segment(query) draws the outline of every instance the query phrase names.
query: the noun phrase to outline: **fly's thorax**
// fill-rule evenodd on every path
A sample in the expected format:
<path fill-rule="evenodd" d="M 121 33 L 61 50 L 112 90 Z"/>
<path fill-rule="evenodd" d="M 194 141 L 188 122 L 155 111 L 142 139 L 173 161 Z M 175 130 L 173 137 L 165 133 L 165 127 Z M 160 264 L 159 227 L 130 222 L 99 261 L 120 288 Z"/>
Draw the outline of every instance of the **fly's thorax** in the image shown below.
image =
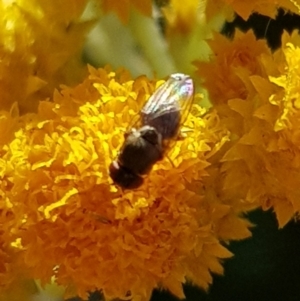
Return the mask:
<path fill-rule="evenodd" d="M 133 130 L 127 137 L 119 154 L 118 159 L 119 164 L 134 173 L 140 175 L 148 173 L 152 168 L 155 163 L 162 158 L 162 152 L 161 135 L 152 127 L 143 127 L 138 130 Z"/>

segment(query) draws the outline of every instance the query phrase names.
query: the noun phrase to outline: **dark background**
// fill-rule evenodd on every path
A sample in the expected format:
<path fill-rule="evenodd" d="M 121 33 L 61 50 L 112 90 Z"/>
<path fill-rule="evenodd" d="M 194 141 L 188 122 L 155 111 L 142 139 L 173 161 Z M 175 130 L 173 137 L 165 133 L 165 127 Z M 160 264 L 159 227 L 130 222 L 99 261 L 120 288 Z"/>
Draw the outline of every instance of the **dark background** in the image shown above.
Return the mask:
<path fill-rule="evenodd" d="M 265 39 L 268 41 L 269 47 L 273 50 L 281 46 L 281 36 L 284 30 L 290 33 L 295 29 L 300 29 L 300 15 L 291 14 L 287 12 L 282 9 L 279 9 L 276 19 L 271 19 L 268 17 L 257 14 L 252 14 L 246 22 L 241 17 L 237 16 L 236 17 L 233 22 L 229 22 L 225 24 L 223 28 L 222 33 L 229 37 L 233 37 L 235 28 L 239 28 L 240 30 L 245 31 L 252 28 L 255 34 L 258 39 Z M 247 1 L 252 1 L 250 0 L 244 0 Z"/>

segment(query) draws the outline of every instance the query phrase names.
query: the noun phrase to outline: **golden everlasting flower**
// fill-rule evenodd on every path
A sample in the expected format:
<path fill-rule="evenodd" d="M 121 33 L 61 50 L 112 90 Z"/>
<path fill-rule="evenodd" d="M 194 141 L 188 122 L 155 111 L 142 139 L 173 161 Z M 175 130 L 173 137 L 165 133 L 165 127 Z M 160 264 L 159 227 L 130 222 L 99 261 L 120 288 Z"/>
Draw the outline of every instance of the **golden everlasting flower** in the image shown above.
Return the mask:
<path fill-rule="evenodd" d="M 251 30 L 246 33 L 243 33 L 237 30 L 233 42 L 220 34 L 215 34 L 213 39 L 209 41 L 209 44 L 213 53 L 210 62 L 202 62 L 196 61 L 195 64 L 197 68 L 196 74 L 204 79 L 204 85 L 208 90 L 210 94 L 210 101 L 215 105 L 226 103 L 230 99 L 236 98 L 247 99 L 249 96 L 251 83 L 248 76 L 255 75 L 262 75 L 263 71 L 262 64 L 259 59 L 260 55 L 265 54 L 270 54 L 270 51 L 265 41 L 261 40 L 257 41 L 252 31 Z"/>
<path fill-rule="evenodd" d="M 0 54 L 2 58 L 0 73 L 0 84 L 1 102 L 0 109 L 10 110 L 13 103 L 17 101 L 20 107 L 21 112 L 36 110 L 40 99 L 51 95 L 54 88 L 63 83 L 72 83 L 82 75 L 83 69 L 78 56 L 83 43 L 85 34 L 90 27 L 90 23 L 80 23 L 79 19 L 87 1 L 83 0 L 77 1 L 72 0 L 64 1 L 62 5 L 61 1 L 19 1 L 0 1 L 0 8 L 1 23 L 0 30 L 1 49 Z"/>
<path fill-rule="evenodd" d="M 7 239 L 3 238 L 3 233 L 1 233 L 0 240 L 0 291 L 7 289 L 12 282 L 13 280 L 13 276 L 12 265 L 13 267 L 12 261 L 12 257 L 11 253 L 6 244 L 6 240 Z M 1 225 L 5 225 L 3 224 L 7 222 L 6 219 L 3 223 L 1 220 Z"/>
<path fill-rule="evenodd" d="M 171 0 L 167 6 L 163 8 L 163 10 L 168 21 L 168 26 L 171 28 L 175 28 L 176 31 L 182 34 L 186 34 L 194 28 L 197 24 L 197 20 L 199 13 L 199 6 L 200 4 L 198 0 L 190 0 L 183 2 L 179 0 Z"/>
<path fill-rule="evenodd" d="M 224 271 L 219 261 L 232 255 L 221 243 L 220 239 L 239 239 L 249 235 L 248 224 L 239 217 L 241 210 L 235 210 L 229 203 L 224 204 L 217 198 L 210 202 L 211 198 L 200 188 L 207 175 L 208 159 L 216 155 L 228 139 L 228 131 L 222 128 L 216 111 L 207 112 L 198 105 L 194 105 L 186 123 L 185 137 L 177 141 L 168 157 L 157 163 L 140 188 L 123 191 L 114 185 L 108 175 L 108 166 L 115 157 L 123 142 L 123 134 L 131 120 L 139 111 L 142 104 L 162 81 L 150 82 L 143 76 L 134 81 L 124 72 L 115 73 L 102 69 L 98 70 L 90 69 L 91 74 L 87 80 L 75 88 L 65 88 L 59 93 L 55 93 L 53 102 L 40 102 L 38 115 L 31 114 L 29 119 L 15 134 L 15 138 L 3 147 L 0 162 L 6 167 L 1 170 L 1 180 L 4 196 L 9 202 L 15 221 L 13 229 L 14 237 L 20 240 L 20 257 L 31 272 L 31 276 L 47 284 L 54 275 L 57 283 L 84 297 L 90 291 L 101 289 L 106 298 L 130 298 L 134 300 L 148 300 L 154 288 L 161 287 L 167 289 L 180 298 L 184 297 L 182 284 L 189 280 L 205 289 L 212 281 L 211 272 L 220 274 Z M 241 226 L 243 230 L 234 230 L 235 225 Z"/>
<path fill-rule="evenodd" d="M 233 46 L 230 52 L 225 52 L 224 57 L 219 51 L 217 68 L 213 63 L 212 68 L 215 81 L 213 86 L 209 76 L 208 79 L 208 88 L 223 125 L 230 130 L 231 136 L 227 151 L 221 159 L 220 174 L 222 192 L 228 200 L 240 199 L 245 206 L 260 207 L 266 209 L 273 208 L 276 213 L 278 221 L 280 227 L 284 226 L 300 209 L 298 184 L 300 180 L 299 164 L 300 160 L 298 143 L 299 105 L 299 78 L 300 54 L 299 47 L 300 36 L 294 33 L 290 38 L 286 33 L 283 37 L 283 47 L 273 55 L 268 51 L 264 51 L 265 45 L 260 41 L 255 41 L 251 44 L 247 43 L 246 52 L 241 52 L 239 48 Z M 210 68 L 209 64 L 206 64 L 206 73 Z M 227 70 L 227 75 L 223 74 L 220 70 Z M 250 45 L 252 49 L 259 50 L 248 52 Z M 200 73 L 201 65 L 197 63 Z M 219 87 L 216 93 L 214 87 Z M 234 85 L 236 90 L 232 89 Z M 249 36 L 248 32 L 245 36 Z"/>
<path fill-rule="evenodd" d="M 282 39 L 283 45 L 274 58 L 273 64 L 265 58 L 266 68 L 269 73 L 269 79 L 270 83 L 261 91 L 259 91 L 264 83 L 263 79 L 256 79 L 255 82 L 258 93 L 263 95 L 263 100 L 268 103 L 256 113 L 259 118 L 272 125 L 273 129 L 271 136 L 269 133 L 269 142 L 266 148 L 266 154 L 264 159 L 269 173 L 273 176 L 273 181 L 268 183 L 271 187 L 276 187 L 276 195 L 272 198 L 266 198 L 262 204 L 265 208 L 274 207 L 280 226 L 284 226 L 294 215 L 300 213 L 299 184 L 300 176 L 299 121 L 300 115 L 299 83 L 300 69 L 300 37 L 298 33 L 294 32 L 292 37 L 285 33 Z M 272 191 L 268 186 L 265 189 Z M 266 99 L 267 94 L 271 95 Z"/>
<path fill-rule="evenodd" d="M 300 6 L 299 1 L 295 0 L 280 0 L 276 1 L 272 0 L 255 0 L 251 1 L 239 0 L 207 0 L 207 13 L 209 17 L 213 16 L 215 14 L 220 12 L 220 10 L 226 10 L 229 6 L 231 9 L 245 20 L 247 20 L 251 14 L 256 13 L 267 16 L 271 18 L 275 18 L 277 11 L 280 7 L 295 13 L 300 13 Z"/>

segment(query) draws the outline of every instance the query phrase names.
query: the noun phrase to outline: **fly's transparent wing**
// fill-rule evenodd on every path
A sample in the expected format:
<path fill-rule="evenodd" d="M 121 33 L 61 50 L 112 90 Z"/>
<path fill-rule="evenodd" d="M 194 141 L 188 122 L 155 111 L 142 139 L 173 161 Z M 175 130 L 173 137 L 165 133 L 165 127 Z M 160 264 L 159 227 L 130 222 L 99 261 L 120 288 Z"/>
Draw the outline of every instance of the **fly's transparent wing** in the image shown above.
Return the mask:
<path fill-rule="evenodd" d="M 194 94 L 194 87 L 193 80 L 187 75 L 179 73 L 171 75 L 164 84 L 161 85 L 152 95 L 141 110 L 141 121 L 143 125 L 153 126 L 162 136 L 163 140 L 175 138 L 181 125 L 183 124 L 187 117 L 193 102 Z"/>

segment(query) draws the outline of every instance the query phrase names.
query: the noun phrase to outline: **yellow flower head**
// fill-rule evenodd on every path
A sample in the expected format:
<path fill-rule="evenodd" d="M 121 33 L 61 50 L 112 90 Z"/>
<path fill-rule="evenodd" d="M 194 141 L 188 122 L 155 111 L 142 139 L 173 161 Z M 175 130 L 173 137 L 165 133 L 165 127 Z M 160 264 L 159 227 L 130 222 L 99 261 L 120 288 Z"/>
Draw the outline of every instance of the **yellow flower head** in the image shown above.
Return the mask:
<path fill-rule="evenodd" d="M 297 0 L 280 0 L 276 1 L 272 0 L 255 0 L 251 1 L 239 0 L 207 0 L 207 13 L 209 17 L 213 16 L 214 14 L 218 12 L 226 6 L 230 7 L 240 16 L 246 21 L 253 12 L 258 13 L 262 15 L 268 16 L 271 18 L 275 18 L 277 11 L 279 7 L 289 10 L 295 13 L 299 13 L 300 9 L 300 6 Z"/>
<path fill-rule="evenodd" d="M 0 233 L 0 291 L 6 290 L 12 282 L 13 281 L 12 260 L 12 256 L 11 251 L 6 244 L 6 241 L 4 237 L 2 237 L 4 233 Z M 2 222 L 1 220 L 1 224 L 2 226 Z"/>
<path fill-rule="evenodd" d="M 222 192 L 227 200 L 236 198 L 251 206 L 266 209 L 273 208 L 276 213 L 279 224 L 282 228 L 300 209 L 300 196 L 298 186 L 300 179 L 299 166 L 300 162 L 299 141 L 299 68 L 300 64 L 299 35 L 294 34 L 290 38 L 286 33 L 283 37 L 283 47 L 274 54 L 263 52 L 255 58 L 256 65 L 246 64 L 241 68 L 230 68 L 226 79 L 216 76 L 215 87 L 227 84 L 227 80 L 243 74 L 243 89 L 244 93 L 235 95 L 223 92 L 222 104 L 216 106 L 222 125 L 230 130 L 231 136 L 230 142 L 227 146 L 228 150 L 222 158 L 220 167 Z M 228 64 L 227 60 L 223 60 L 218 69 L 227 68 Z M 213 92 L 213 87 L 209 86 L 209 92 Z M 252 48 L 259 47 L 253 44 Z M 233 48 L 232 53 L 237 52 Z M 248 79 L 244 75 L 248 73 Z M 213 101 L 218 102 L 217 97 Z"/>
<path fill-rule="evenodd" d="M 226 103 L 229 99 L 238 98 L 246 99 L 248 97 L 251 84 L 249 80 L 249 76 L 254 74 L 261 75 L 263 72 L 259 56 L 263 54 L 269 54 L 270 52 L 265 41 L 257 41 L 252 31 L 245 33 L 237 31 L 232 42 L 220 34 L 215 34 L 214 39 L 209 42 L 213 52 L 213 56 L 211 62 L 196 62 L 197 74 L 204 79 L 204 86 L 208 89 L 211 101 L 215 104 L 219 104 Z"/>
<path fill-rule="evenodd" d="M 10 201 L 6 196 L 5 190 L 6 191 L 10 190 L 12 184 L 7 181 L 1 181 L 0 206 L 0 223 L 1 227 L 0 234 L 0 292 L 2 293 L 12 287 L 13 283 L 23 277 L 21 276 L 27 273 L 24 270 L 23 261 L 18 259 L 19 249 L 12 247 L 11 242 L 17 239 L 14 229 L 19 228 L 23 220 L 19 217 L 20 216 L 16 217 L 12 209 L 13 206 Z M 0 170 L 3 175 L 6 171 L 6 165 L 4 161 L 1 161 Z"/>
<path fill-rule="evenodd" d="M 183 2 L 179 0 L 171 0 L 167 7 L 163 8 L 164 13 L 168 21 L 168 25 L 174 30 L 183 34 L 185 34 L 192 30 L 196 25 L 199 13 L 199 6 L 200 4 L 198 0 L 190 0 Z"/>
<path fill-rule="evenodd" d="M 115 159 L 124 139 L 123 135 L 132 117 L 136 115 L 147 98 L 161 82 L 150 82 L 143 76 L 134 81 L 124 72 L 114 73 L 104 69 L 92 70 L 89 78 L 76 88 L 64 88 L 61 93 L 55 93 L 53 102 L 41 102 L 38 114 L 34 115 L 15 134 L 15 138 L 2 149 L 1 160 L 3 166 L 1 180 L 10 189 L 4 189 L 4 196 L 10 201 L 15 218 L 14 233 L 21 241 L 21 256 L 34 277 L 48 283 L 53 275 L 58 283 L 73 289 L 82 296 L 96 289 L 101 289 L 107 298 L 149 299 L 154 287 L 163 287 L 183 299 L 182 284 L 188 279 L 205 289 L 212 280 L 210 272 L 223 273 L 219 260 L 231 255 L 220 243 L 219 238 L 236 239 L 242 235 L 230 234 L 230 225 L 236 226 L 231 210 L 231 218 L 225 221 L 231 205 L 218 206 L 218 199 L 209 205 L 209 198 L 204 202 L 200 186 L 207 173 L 208 158 L 217 153 L 227 139 L 227 131 L 221 128 L 218 117 L 215 112 L 208 113 L 198 105 L 194 105 L 186 123 L 185 137 L 177 141 L 166 158 L 158 162 L 146 177 L 143 185 L 139 189 L 123 191 L 112 183 L 108 173 L 108 165 Z M 227 230 L 219 234 L 220 219 Z"/>
<path fill-rule="evenodd" d="M 37 1 L 33 0 L 27 1 L 20 0 L 16 1 L 1 1 L 0 6 L 0 35 L 1 45 L 0 54 L 1 58 L 0 71 L 0 90 L 1 96 L 0 109 L 10 110 L 14 102 L 18 102 L 21 112 L 36 111 L 40 99 L 51 95 L 54 88 L 63 83 L 72 83 L 82 75 L 83 69 L 79 62 L 77 56 L 83 43 L 84 35 L 90 27 L 90 23 L 80 23 L 79 18 L 84 8 L 87 1 L 85 0 L 76 1 L 72 0 L 62 2 L 56 1 Z M 66 70 L 73 71 L 68 73 Z"/>
<path fill-rule="evenodd" d="M 281 65 L 278 64 L 278 73 L 273 75 L 270 74 L 269 81 L 284 89 L 278 89 L 279 91 L 271 96 L 269 100 L 272 104 L 278 106 L 280 110 L 280 114 L 277 118 L 275 126 L 275 130 L 278 131 L 285 129 L 296 129 L 298 109 L 300 108 L 299 90 L 300 63 L 299 65 L 300 49 L 298 45 L 300 45 L 300 37 L 294 31 L 294 35 L 290 38 L 285 32 L 283 39 L 284 46 L 280 52 L 285 58 L 285 60 L 281 60 Z"/>
<path fill-rule="evenodd" d="M 275 178 L 272 184 L 277 186 L 278 195 L 273 199 L 266 200 L 263 204 L 267 208 L 273 206 L 276 212 L 281 227 L 292 218 L 294 214 L 299 213 L 300 209 L 298 182 L 300 179 L 300 154 L 299 141 L 300 133 L 299 129 L 300 111 L 300 91 L 299 87 L 300 65 L 300 37 L 298 33 L 294 32 L 291 36 L 285 33 L 282 38 L 283 47 L 274 56 L 273 67 L 269 60 L 265 60 L 266 68 L 269 73 L 269 79 L 270 83 L 267 91 L 270 93 L 267 104 L 257 115 L 273 125 L 273 132 L 267 147 L 268 156 L 266 161 L 269 171 Z"/>

